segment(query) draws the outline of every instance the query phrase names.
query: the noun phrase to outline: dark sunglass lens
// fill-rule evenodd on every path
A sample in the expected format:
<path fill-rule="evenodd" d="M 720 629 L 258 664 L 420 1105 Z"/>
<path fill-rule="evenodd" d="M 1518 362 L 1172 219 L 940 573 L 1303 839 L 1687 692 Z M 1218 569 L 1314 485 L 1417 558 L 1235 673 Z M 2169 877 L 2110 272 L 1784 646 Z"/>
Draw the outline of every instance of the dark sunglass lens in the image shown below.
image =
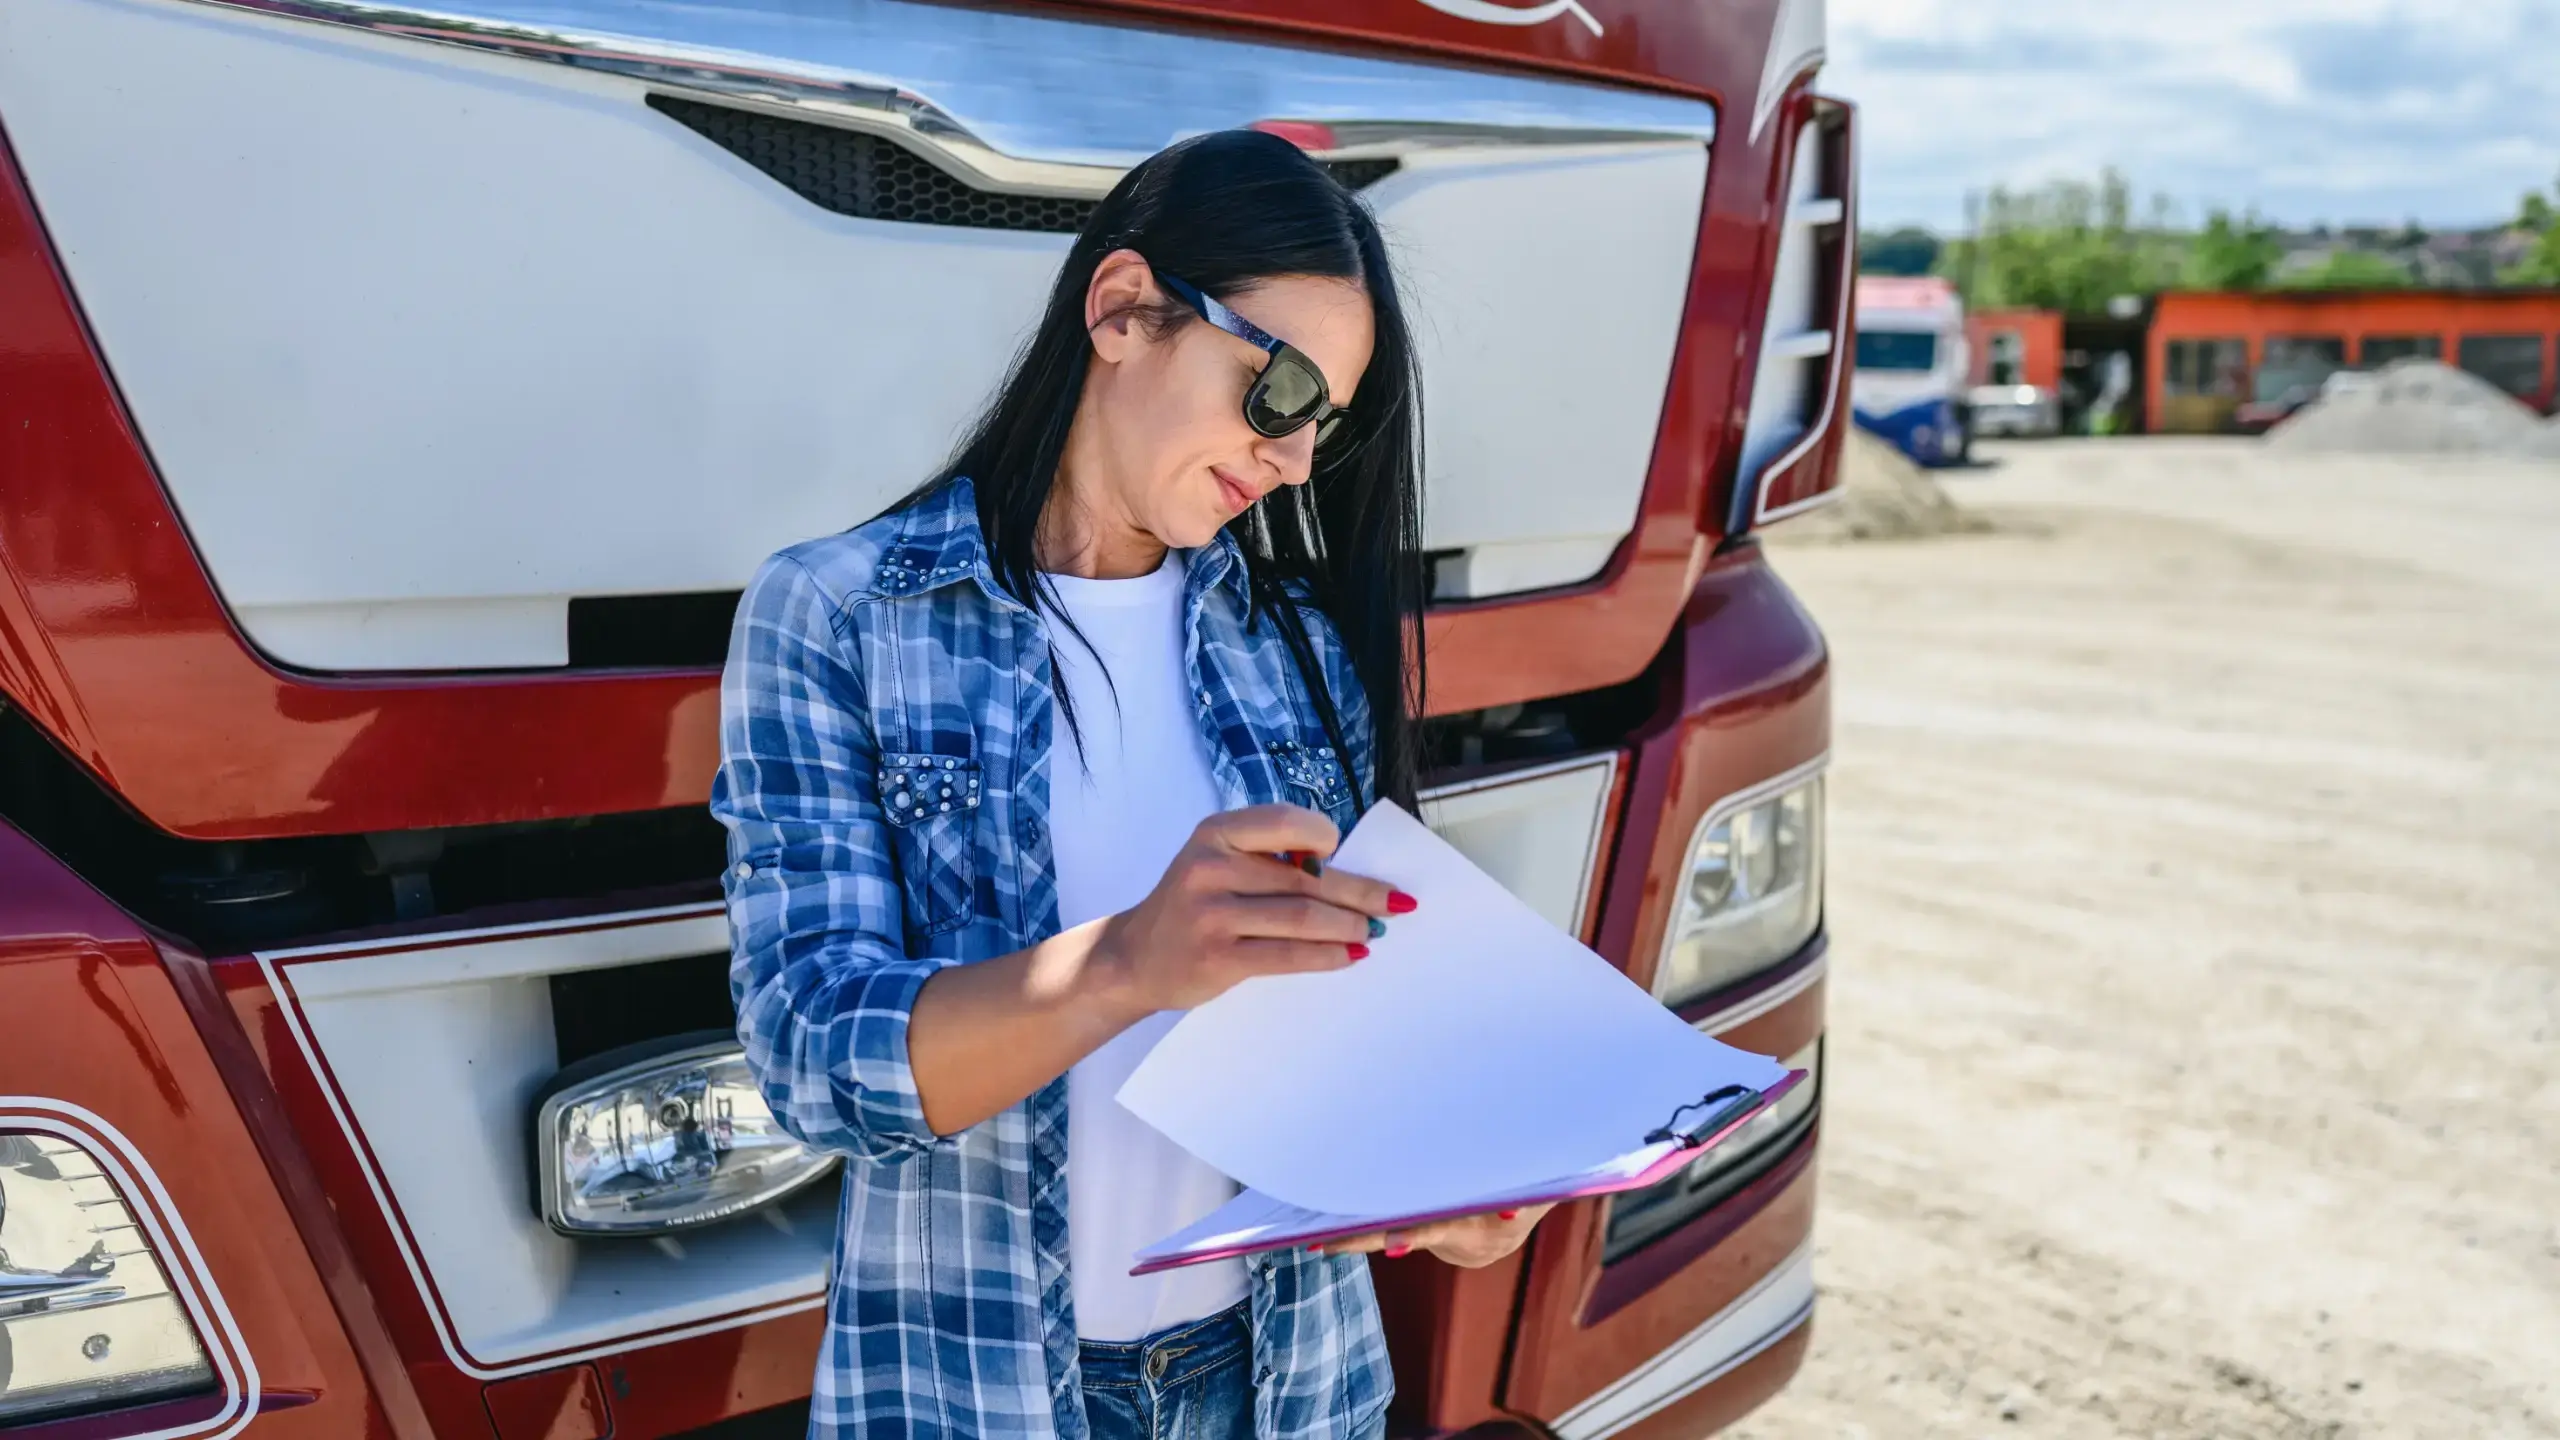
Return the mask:
<path fill-rule="evenodd" d="M 1269 433 L 1282 433 L 1305 423 L 1320 407 L 1325 397 L 1323 381 L 1311 368 L 1295 361 L 1293 357 L 1285 356 L 1274 361 L 1264 372 L 1248 401 L 1257 400 L 1269 419 L 1283 427 L 1275 431 L 1257 419 L 1255 427 Z"/>
<path fill-rule="evenodd" d="M 1247 392 L 1244 403 L 1245 416 L 1253 429 L 1264 436 L 1276 438 L 1288 435 L 1303 424 L 1303 418 L 1282 413 L 1270 400 L 1267 386 L 1258 380 Z"/>
<path fill-rule="evenodd" d="M 1347 416 L 1346 412 L 1336 411 L 1326 416 L 1319 424 L 1316 433 L 1316 442 L 1318 446 L 1323 446 L 1335 436 L 1342 428 Z"/>

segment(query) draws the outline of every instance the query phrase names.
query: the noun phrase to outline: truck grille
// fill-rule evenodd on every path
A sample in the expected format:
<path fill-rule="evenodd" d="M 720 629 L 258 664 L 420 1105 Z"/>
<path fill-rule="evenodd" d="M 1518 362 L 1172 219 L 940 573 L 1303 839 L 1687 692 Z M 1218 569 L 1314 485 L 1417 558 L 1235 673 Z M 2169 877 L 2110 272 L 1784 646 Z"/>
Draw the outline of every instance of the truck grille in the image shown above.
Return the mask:
<path fill-rule="evenodd" d="M 1079 232 L 1099 202 L 1075 197 L 1011 194 L 977 189 L 893 140 L 859 131 L 652 93 L 646 103 L 733 153 L 811 202 L 836 213 L 868 219 L 960 227 L 1072 234 Z M 1397 160 L 1376 158 L 1322 162 L 1348 189 L 1361 190 L 1395 172 Z"/>

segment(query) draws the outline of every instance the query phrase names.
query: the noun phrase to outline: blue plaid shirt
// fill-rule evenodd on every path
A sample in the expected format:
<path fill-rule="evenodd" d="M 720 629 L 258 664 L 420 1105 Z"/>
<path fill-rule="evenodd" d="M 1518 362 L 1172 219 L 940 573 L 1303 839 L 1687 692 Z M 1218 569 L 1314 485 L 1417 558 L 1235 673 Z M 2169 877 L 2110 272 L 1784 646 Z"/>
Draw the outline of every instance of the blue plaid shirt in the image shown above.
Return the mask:
<path fill-rule="evenodd" d="M 746 1056 L 779 1122 L 800 1139 L 849 1155 L 826 1334 L 813 1386 L 812 1437 L 1086 1436 L 1068 1268 L 1066 1193 L 1067 1099 L 1063 1076 L 1004 1113 L 949 1137 L 928 1129 L 909 1062 L 907 1026 L 918 989 L 938 969 L 1018 951 L 1059 929 L 1046 814 L 1054 707 L 1047 627 L 997 586 L 983 550 L 971 485 L 959 479 L 905 510 L 774 555 L 744 593 L 722 684 L 722 756 L 710 806 L 728 830 L 732 984 Z M 1373 784 L 1367 704 L 1333 629 L 1310 609 L 1308 629 L 1354 754 L 1348 770 L 1332 750 L 1287 650 L 1266 619 L 1248 633 L 1244 563 L 1225 535 L 1189 556 L 1185 609 L 1190 673 L 1217 783 L 1228 807 L 1285 800 L 1325 811 L 1347 830 L 1357 810 L 1351 786 Z M 1266 1440 L 1381 1434 L 1392 1378 L 1365 1258 L 1287 1252 L 1250 1261 L 1257 1435 Z"/>

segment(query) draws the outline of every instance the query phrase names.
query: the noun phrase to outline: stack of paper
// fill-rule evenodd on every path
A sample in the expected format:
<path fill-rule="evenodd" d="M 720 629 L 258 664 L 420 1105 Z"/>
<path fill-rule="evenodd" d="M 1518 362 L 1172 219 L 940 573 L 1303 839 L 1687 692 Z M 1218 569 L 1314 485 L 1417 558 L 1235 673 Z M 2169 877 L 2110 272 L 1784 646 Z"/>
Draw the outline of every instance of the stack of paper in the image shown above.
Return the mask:
<path fill-rule="evenodd" d="M 1379 803 L 1343 843 L 1332 865 L 1389 882 L 1419 899 L 1417 911 L 1392 921 L 1367 958 L 1341 971 L 1251 979 L 1182 1018 L 1117 1093 L 1123 1106 L 1247 1188 L 1236 1202 L 1138 1256 L 1142 1272 L 1277 1245 L 1640 1186 L 1671 1173 L 1799 1078 L 1773 1060 L 1736 1050 L 1697 1032 L 1572 937 L 1557 930 L 1402 809 Z"/>

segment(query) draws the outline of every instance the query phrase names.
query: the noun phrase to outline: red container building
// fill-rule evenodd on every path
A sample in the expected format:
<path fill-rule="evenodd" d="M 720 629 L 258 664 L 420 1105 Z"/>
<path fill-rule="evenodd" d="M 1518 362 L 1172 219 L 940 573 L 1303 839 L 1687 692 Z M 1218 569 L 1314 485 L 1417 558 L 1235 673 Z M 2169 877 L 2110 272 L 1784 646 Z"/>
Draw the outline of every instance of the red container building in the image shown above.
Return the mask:
<path fill-rule="evenodd" d="M 2482 377 L 2544 414 L 2552 412 L 2560 385 L 2560 290 L 2445 291 L 2408 289 L 2380 291 L 2173 292 L 2159 295 L 2147 341 L 2146 421 L 2152 431 L 2216 431 L 2231 428 L 2235 410 L 2244 403 L 2281 401 L 2291 391 L 2315 388 L 2336 370 L 2377 368 L 2397 358 L 2434 358 Z"/>

